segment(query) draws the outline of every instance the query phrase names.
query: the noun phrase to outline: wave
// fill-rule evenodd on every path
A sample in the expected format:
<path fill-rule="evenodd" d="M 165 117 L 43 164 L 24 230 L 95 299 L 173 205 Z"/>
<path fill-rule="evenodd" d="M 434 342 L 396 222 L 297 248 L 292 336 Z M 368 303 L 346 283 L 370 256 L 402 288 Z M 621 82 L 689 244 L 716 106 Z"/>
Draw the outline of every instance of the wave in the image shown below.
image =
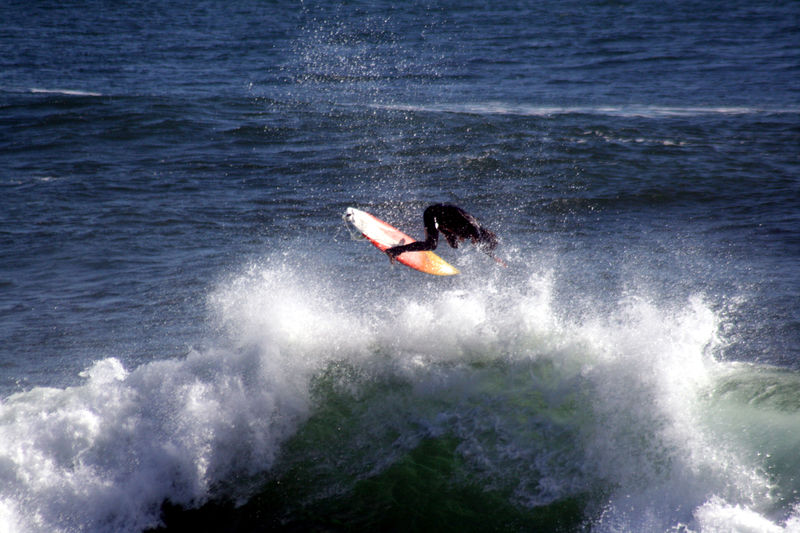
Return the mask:
<path fill-rule="evenodd" d="M 800 378 L 795 372 L 722 362 L 725 344 L 719 333 L 721 317 L 699 294 L 684 303 L 659 303 L 643 294 L 628 296 L 606 311 L 561 300 L 555 291 L 555 273 L 545 270 L 524 275 L 520 281 L 495 278 L 446 286 L 424 283 L 401 294 L 361 290 L 283 259 L 258 263 L 219 285 L 208 298 L 220 336 L 213 348 L 192 351 L 184 359 L 162 360 L 126 370 L 114 356 L 98 361 L 81 375 L 83 383 L 70 388 L 37 388 L 5 398 L 0 405 L 0 530 L 15 532 L 62 531 L 138 531 L 159 525 L 164 501 L 189 509 L 215 498 L 248 499 L 268 479 L 309 477 L 283 518 L 334 495 L 348 497 L 361 482 L 387 474 L 411 453 L 426 454 L 425 442 L 449 438 L 458 467 L 449 484 L 471 480 L 484 493 L 502 494 L 509 506 L 524 512 L 573 500 L 582 501 L 581 514 L 597 531 L 690 529 L 727 530 L 746 523 L 756 531 L 791 530 L 800 519 L 786 502 L 796 498 L 799 407 L 796 401 Z"/>
<path fill-rule="evenodd" d="M 38 94 L 52 94 L 70 96 L 87 96 L 96 97 L 103 96 L 103 94 L 98 92 L 87 91 L 66 89 L 52 89 L 36 88 L 32 88 L 28 91 L 31 93 Z"/>
<path fill-rule="evenodd" d="M 653 118 L 690 117 L 708 115 L 730 116 L 739 115 L 764 115 L 785 114 L 794 115 L 800 113 L 800 108 L 766 108 L 743 106 L 660 106 L 648 105 L 598 106 L 539 106 L 512 104 L 497 102 L 482 103 L 417 105 L 413 104 L 375 104 L 370 106 L 381 109 L 410 112 L 445 113 L 483 115 L 499 115 L 545 117 L 565 115 L 593 115 L 629 118 Z"/>

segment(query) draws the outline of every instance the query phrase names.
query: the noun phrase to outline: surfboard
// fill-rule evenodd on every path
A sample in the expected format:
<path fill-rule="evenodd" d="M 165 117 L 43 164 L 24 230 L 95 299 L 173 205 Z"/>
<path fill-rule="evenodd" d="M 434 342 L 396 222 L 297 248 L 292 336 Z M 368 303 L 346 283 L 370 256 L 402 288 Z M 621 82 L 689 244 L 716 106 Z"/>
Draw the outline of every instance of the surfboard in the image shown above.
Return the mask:
<path fill-rule="evenodd" d="M 394 246 L 415 242 L 415 240 L 393 226 L 369 213 L 349 206 L 344 215 L 345 220 L 352 225 L 368 240 L 376 247 L 382 251 Z M 405 252 L 396 257 L 397 261 L 411 268 L 428 274 L 444 276 L 458 274 L 458 270 L 432 251 L 420 251 L 416 252 Z"/>

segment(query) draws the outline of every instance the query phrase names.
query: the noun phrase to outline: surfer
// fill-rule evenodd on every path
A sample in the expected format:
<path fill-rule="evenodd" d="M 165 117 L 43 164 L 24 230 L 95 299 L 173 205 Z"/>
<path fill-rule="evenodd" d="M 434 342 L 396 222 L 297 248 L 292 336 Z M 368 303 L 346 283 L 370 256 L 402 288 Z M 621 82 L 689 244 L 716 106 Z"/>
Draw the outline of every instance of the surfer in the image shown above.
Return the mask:
<path fill-rule="evenodd" d="M 483 227 L 474 217 L 457 206 L 446 204 L 434 204 L 425 209 L 423 216 L 426 237 L 424 241 L 418 241 L 405 245 L 395 246 L 385 250 L 391 261 L 404 252 L 433 250 L 437 248 L 439 232 L 443 234 L 449 245 L 453 248 L 458 248 L 459 243 L 469 239 L 482 251 L 499 263 L 505 266 L 503 261 L 495 257 L 492 253 L 498 244 L 497 235 Z"/>

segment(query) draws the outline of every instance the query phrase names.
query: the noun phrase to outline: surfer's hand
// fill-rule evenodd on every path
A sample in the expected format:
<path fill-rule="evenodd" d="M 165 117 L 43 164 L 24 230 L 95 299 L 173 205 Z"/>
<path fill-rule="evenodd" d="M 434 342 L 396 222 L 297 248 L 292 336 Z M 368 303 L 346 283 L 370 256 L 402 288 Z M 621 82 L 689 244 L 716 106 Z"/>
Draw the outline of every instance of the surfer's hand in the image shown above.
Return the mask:
<path fill-rule="evenodd" d="M 493 255 L 490 255 L 491 258 L 498 264 L 504 268 L 508 268 L 508 264 L 503 260 Z"/>
<path fill-rule="evenodd" d="M 395 252 L 393 248 L 389 248 L 385 250 L 385 252 L 388 256 L 390 260 L 390 263 L 393 264 L 397 255 L 398 255 L 396 251 Z"/>

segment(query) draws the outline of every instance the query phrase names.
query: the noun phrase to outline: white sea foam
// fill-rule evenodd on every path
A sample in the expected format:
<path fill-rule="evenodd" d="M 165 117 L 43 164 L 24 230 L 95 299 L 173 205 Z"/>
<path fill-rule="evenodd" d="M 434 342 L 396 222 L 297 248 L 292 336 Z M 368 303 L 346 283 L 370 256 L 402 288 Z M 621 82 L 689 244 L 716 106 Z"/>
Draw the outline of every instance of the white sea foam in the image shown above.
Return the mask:
<path fill-rule="evenodd" d="M 698 529 L 704 533 L 726 533 L 730 532 L 745 533 L 796 533 L 800 531 L 800 515 L 791 516 L 782 527 L 754 511 L 740 505 L 732 505 L 719 498 L 712 498 L 711 500 L 698 508 L 695 512 Z"/>
<path fill-rule="evenodd" d="M 185 505 L 204 501 L 215 483 L 237 474 L 249 474 L 270 468 L 281 442 L 292 433 L 307 411 L 307 380 L 315 368 L 344 345 L 356 331 L 346 328 L 341 315 L 331 318 L 325 300 L 282 277 L 284 272 L 264 270 L 242 276 L 211 297 L 225 324 L 231 330 L 233 345 L 203 352 L 193 351 L 185 359 L 154 362 L 129 371 L 114 358 L 102 359 L 84 373 L 85 384 L 64 389 L 40 388 L 7 397 L 0 405 L 0 531 L 138 531 L 157 522 L 161 502 L 167 499 Z"/>

